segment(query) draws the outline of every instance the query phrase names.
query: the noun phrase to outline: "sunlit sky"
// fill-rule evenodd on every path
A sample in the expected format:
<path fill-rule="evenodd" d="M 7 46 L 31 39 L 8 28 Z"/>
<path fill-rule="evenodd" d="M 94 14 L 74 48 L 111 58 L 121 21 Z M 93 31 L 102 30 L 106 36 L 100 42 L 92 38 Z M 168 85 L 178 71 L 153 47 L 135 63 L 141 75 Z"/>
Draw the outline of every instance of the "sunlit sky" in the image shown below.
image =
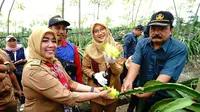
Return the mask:
<path fill-rule="evenodd" d="M 16 25 L 19 26 L 30 27 L 30 24 L 34 21 L 32 20 L 44 21 L 44 20 L 48 21 L 50 17 L 51 17 L 58 14 L 61 15 L 61 13 L 56 11 L 56 7 L 62 3 L 62 0 L 16 0 L 15 4 L 20 3 L 21 3 L 25 6 L 25 10 L 18 10 L 14 9 L 11 13 L 11 20 L 16 22 Z M 123 24 L 125 25 L 132 21 L 128 21 L 121 18 L 124 14 L 128 13 L 127 7 L 126 7 L 122 4 L 121 0 L 114 0 L 116 1 L 112 6 L 107 9 L 101 8 L 100 11 L 100 19 L 103 20 L 107 17 L 111 18 L 112 23 L 111 27 L 114 26 L 119 26 Z M 149 7 L 150 5 L 151 0 L 142 0 L 141 7 L 137 16 L 137 20 L 141 19 L 142 16 L 146 17 L 144 18 L 149 18 L 153 13 L 154 12 L 162 10 L 167 10 L 171 11 L 174 15 L 175 17 L 175 12 L 173 8 L 173 0 L 153 0 L 151 7 Z M 72 28 L 78 27 L 78 6 L 69 6 L 70 2 L 70 0 L 65 0 L 65 15 L 64 19 L 70 22 Z M 89 27 L 94 20 L 94 16 L 90 15 L 94 13 L 94 5 L 89 5 L 88 2 L 90 0 L 81 0 L 81 9 L 82 19 L 83 19 L 87 18 L 88 20 L 81 26 L 84 27 Z M 193 9 L 193 13 L 187 14 L 189 13 L 186 13 L 187 8 L 185 4 L 189 1 L 187 0 L 175 0 L 177 6 L 178 6 L 177 10 L 180 17 L 186 18 L 190 15 L 194 15 L 194 14 L 197 9 L 198 3 L 200 3 L 200 0 L 196 0 L 196 4 L 194 4 Z M 12 0 L 6 0 L 2 9 L 2 13 L 3 15 L 0 19 L 1 20 L 6 21 L 9 9 L 11 5 Z M 136 1 L 134 13 L 135 15 L 136 13 L 137 8 L 139 4 L 139 0 Z M 200 15 L 200 10 L 198 13 L 199 17 Z M 97 11 L 97 7 L 96 6 L 95 11 Z M 2 0 L 0 0 L 1 4 Z"/>

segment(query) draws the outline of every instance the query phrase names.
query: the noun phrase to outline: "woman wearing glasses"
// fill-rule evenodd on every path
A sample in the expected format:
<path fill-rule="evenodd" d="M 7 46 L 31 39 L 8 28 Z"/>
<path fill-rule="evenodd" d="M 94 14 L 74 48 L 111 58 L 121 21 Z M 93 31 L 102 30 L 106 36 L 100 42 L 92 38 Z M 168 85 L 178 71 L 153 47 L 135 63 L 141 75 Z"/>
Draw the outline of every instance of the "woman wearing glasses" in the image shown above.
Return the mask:
<path fill-rule="evenodd" d="M 88 85 L 98 87 L 105 85 L 108 85 L 109 87 L 113 87 L 119 91 L 121 86 L 120 81 L 120 74 L 122 70 L 122 66 L 123 62 L 120 58 L 115 60 L 107 60 L 104 56 L 104 45 L 107 43 L 111 44 L 111 45 L 116 47 L 120 52 L 122 51 L 122 47 L 120 43 L 115 42 L 108 28 L 104 23 L 101 22 L 97 22 L 92 25 L 91 29 L 92 39 L 92 43 L 89 45 L 87 47 L 83 57 L 82 66 L 83 73 L 88 77 Z M 117 99 L 111 99 L 107 100 L 100 98 L 96 98 L 98 99 L 95 99 L 90 102 L 92 110 L 92 112 L 104 112 L 102 111 L 109 112 L 114 112 L 116 111 L 117 103 L 118 105 Z"/>

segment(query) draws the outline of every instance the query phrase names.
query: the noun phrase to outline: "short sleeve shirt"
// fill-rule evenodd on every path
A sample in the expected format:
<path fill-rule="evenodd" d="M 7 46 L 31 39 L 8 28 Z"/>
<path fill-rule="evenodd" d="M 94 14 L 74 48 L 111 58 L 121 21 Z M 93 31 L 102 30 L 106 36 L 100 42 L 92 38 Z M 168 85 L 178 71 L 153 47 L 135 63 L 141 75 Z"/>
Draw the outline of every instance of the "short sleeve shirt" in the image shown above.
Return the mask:
<path fill-rule="evenodd" d="M 170 76 L 171 78 L 172 79 L 168 82 L 173 82 L 177 81 L 184 67 L 186 60 L 187 53 L 187 49 L 184 43 L 178 41 L 170 37 L 162 46 L 162 47 L 156 50 L 154 50 L 153 44 L 149 38 L 145 38 L 140 40 L 137 45 L 133 57 L 133 62 L 140 65 L 139 84 L 138 86 L 142 86 L 148 81 L 157 79 L 157 78 L 160 74 L 164 74 Z"/>

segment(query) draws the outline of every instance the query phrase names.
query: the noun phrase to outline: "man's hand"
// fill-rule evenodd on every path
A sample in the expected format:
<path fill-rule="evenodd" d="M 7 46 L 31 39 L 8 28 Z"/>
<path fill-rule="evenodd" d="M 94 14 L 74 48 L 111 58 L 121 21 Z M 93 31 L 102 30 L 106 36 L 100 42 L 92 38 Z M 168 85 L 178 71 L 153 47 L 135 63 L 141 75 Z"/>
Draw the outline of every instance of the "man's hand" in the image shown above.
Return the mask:
<path fill-rule="evenodd" d="M 121 92 L 127 91 L 132 89 L 132 81 L 130 81 L 126 79 L 123 84 L 121 88 Z"/>
<path fill-rule="evenodd" d="M 129 68 L 131 61 L 132 63 L 132 57 L 134 56 L 131 56 L 126 60 L 125 65 L 127 69 Z"/>
<path fill-rule="evenodd" d="M 140 98 L 145 100 L 146 99 L 152 96 L 153 94 L 153 92 L 146 92 L 148 93 L 138 94 L 133 94 L 136 96 Z"/>

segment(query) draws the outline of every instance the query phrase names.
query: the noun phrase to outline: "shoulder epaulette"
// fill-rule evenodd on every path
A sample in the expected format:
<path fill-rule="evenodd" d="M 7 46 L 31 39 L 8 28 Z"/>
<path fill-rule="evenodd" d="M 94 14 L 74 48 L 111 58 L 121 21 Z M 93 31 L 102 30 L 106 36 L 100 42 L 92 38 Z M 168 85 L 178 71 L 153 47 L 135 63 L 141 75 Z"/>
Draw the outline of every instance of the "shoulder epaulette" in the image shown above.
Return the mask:
<path fill-rule="evenodd" d="M 31 66 L 37 66 L 41 64 L 41 60 L 37 59 L 30 59 L 29 58 L 28 63 L 30 63 Z"/>

